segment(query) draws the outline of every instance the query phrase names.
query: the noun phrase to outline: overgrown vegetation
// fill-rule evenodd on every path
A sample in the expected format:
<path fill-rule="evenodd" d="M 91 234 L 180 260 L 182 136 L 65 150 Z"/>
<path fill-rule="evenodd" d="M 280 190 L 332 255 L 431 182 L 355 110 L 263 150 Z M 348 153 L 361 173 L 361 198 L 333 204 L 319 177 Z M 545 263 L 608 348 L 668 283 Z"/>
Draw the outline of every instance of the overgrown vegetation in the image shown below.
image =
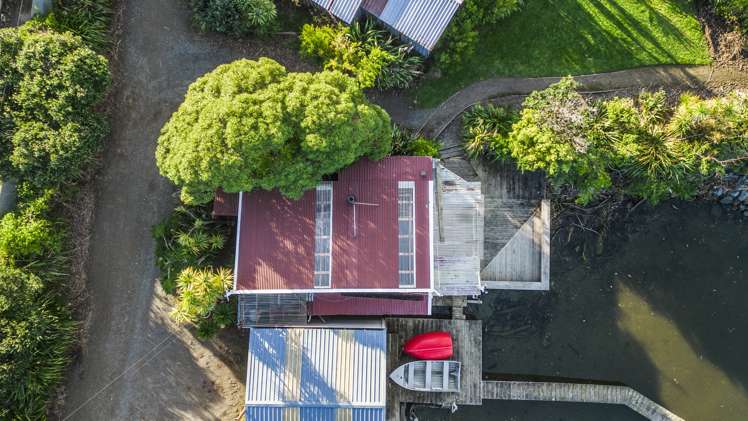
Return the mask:
<path fill-rule="evenodd" d="M 577 92 L 575 82 L 569 77 L 545 90 L 532 93 L 524 102 L 522 111 L 507 133 L 506 114 L 492 107 L 473 110 L 465 120 L 466 145 L 474 156 L 483 155 L 512 159 L 521 170 L 543 170 L 555 187 L 571 193 L 581 203 L 587 203 L 597 198 L 601 192 L 612 189 L 656 203 L 669 197 L 692 198 L 709 178 L 723 174 L 728 170 L 743 171 L 748 168 L 748 93 L 737 91 L 722 97 L 704 99 L 689 94 L 683 95 L 675 106 L 669 105 L 664 92 L 642 92 L 637 98 L 615 98 L 603 101 L 590 101 Z"/>
<path fill-rule="evenodd" d="M 209 203 L 218 187 L 228 192 L 249 191 L 255 188 L 276 189 L 288 197 L 299 198 L 305 190 L 315 187 L 325 174 L 331 174 L 364 156 L 374 159 L 383 158 L 391 149 L 390 118 L 383 109 L 369 103 L 355 80 L 337 71 L 325 71 L 318 73 L 291 73 L 273 60 L 262 58 L 257 61 L 241 60 L 221 66 L 201 77 L 190 86 L 184 102 L 162 129 L 156 152 L 157 163 L 161 173 L 182 188 L 181 195 L 184 204 Z"/>
<path fill-rule="evenodd" d="M 189 0 L 193 13 L 193 21 L 198 28 L 203 31 L 212 31 L 235 35 L 243 35 L 251 33 L 268 33 L 276 26 L 277 12 L 273 0 Z"/>
<path fill-rule="evenodd" d="M 107 60 L 95 53 L 94 49 L 104 50 L 108 44 L 108 27 L 111 15 L 108 2 L 101 0 L 61 0 L 56 3 L 55 13 L 45 20 L 33 20 L 19 29 L 0 29 L 0 179 L 14 178 L 18 183 L 19 196 L 16 209 L 0 218 L 0 403 L 0 419 L 17 420 L 45 419 L 48 398 L 62 377 L 75 341 L 76 326 L 72 319 L 68 298 L 71 241 L 62 208 L 70 199 L 75 185 L 89 169 L 107 131 L 105 119 L 97 110 L 109 85 Z"/>
<path fill-rule="evenodd" d="M 110 29 L 113 17 L 112 0 L 55 0 L 53 10 L 54 11 L 41 21 L 50 29 L 60 33 L 69 32 L 80 37 L 89 46 L 94 50 L 101 53 L 108 51 L 111 45 Z"/>
<path fill-rule="evenodd" d="M 713 5 L 715 11 L 726 20 L 738 26 L 744 32 L 748 31 L 748 0 L 704 0 L 705 2 Z"/>
<path fill-rule="evenodd" d="M 460 89 L 476 81 L 499 77 L 524 77 L 576 75 L 626 69 L 659 64 L 707 64 L 711 61 L 706 40 L 692 4 L 687 0 L 555 0 L 551 5 L 546 1 L 526 1 L 519 10 L 496 24 L 477 26 L 476 52 L 444 65 L 439 64 L 439 51 L 435 52 L 440 78 L 424 78 L 415 94 L 420 106 L 429 107 L 435 106 Z M 449 36 L 438 48 L 449 48 Z"/>
<path fill-rule="evenodd" d="M 176 290 L 176 281 L 182 271 L 188 267 L 201 268 L 214 266 L 214 259 L 225 246 L 228 232 L 226 225 L 211 218 L 210 207 L 205 205 L 195 206 L 180 205 L 162 222 L 154 227 L 153 234 L 156 244 L 157 265 L 162 273 L 160 280 L 165 291 L 173 294 Z"/>
<path fill-rule="evenodd" d="M 466 152 L 470 158 L 487 157 L 491 159 L 505 159 L 510 157 L 511 153 L 507 147 L 509 134 L 518 117 L 517 113 L 509 107 L 479 104 L 468 110 L 463 116 L 464 135 Z"/>
<path fill-rule="evenodd" d="M 326 70 L 336 70 L 356 78 L 363 88 L 394 89 L 406 89 L 421 75 L 423 59 L 412 51 L 411 47 L 401 44 L 387 31 L 376 26 L 373 20 L 369 19 L 363 23 L 355 22 L 349 26 L 341 25 L 304 25 L 300 37 L 302 54 L 320 60 Z"/>
<path fill-rule="evenodd" d="M 228 326 L 234 322 L 234 309 L 223 296 L 232 282 L 231 270 L 222 267 L 219 261 L 220 255 L 226 245 L 228 234 L 228 228 L 224 222 L 211 218 L 210 206 L 205 205 L 195 206 L 180 205 L 164 221 L 153 228 L 153 234 L 156 241 L 156 250 L 157 264 L 161 273 L 160 281 L 165 291 L 176 296 L 177 303 L 172 315 L 179 322 L 196 325 L 198 337 L 209 338 L 221 328 Z"/>
<path fill-rule="evenodd" d="M 413 134 L 412 132 L 394 125 L 392 131 L 392 155 L 401 156 L 429 156 L 435 158 L 440 158 L 440 144 L 435 140 Z"/>

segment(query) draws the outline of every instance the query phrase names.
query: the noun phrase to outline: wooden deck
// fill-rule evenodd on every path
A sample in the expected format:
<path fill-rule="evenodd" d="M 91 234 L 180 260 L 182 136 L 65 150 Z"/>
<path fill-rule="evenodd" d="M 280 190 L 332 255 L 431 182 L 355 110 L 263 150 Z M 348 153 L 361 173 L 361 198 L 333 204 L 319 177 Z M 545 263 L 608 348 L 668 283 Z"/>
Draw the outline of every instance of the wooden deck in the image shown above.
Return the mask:
<path fill-rule="evenodd" d="M 482 284 L 489 289 L 508 289 L 545 290 L 549 289 L 550 233 L 550 204 L 545 198 L 545 179 L 541 173 L 522 173 L 511 163 L 490 163 L 489 165 L 476 161 L 474 165 L 481 181 L 484 197 L 484 252 L 481 275 Z"/>
<path fill-rule="evenodd" d="M 482 399 L 566 402 L 612 404 L 625 405 L 650 420 L 655 421 L 685 421 L 684 420 L 640 393 L 626 386 L 540 382 L 485 381 L 482 381 Z"/>
<path fill-rule="evenodd" d="M 404 342 L 417 334 L 440 330 L 451 332 L 454 344 L 454 355 L 453 359 L 462 363 L 461 372 L 461 389 L 459 393 L 432 393 L 411 391 L 394 384 L 388 377 L 387 384 L 387 421 L 397 421 L 401 419 L 401 404 L 408 403 L 416 403 L 430 405 L 448 406 L 454 403 L 458 405 L 482 405 L 482 322 L 469 320 L 416 319 L 402 318 L 391 318 L 386 320 L 388 339 L 387 371 L 388 375 L 398 366 L 414 360 L 401 353 Z"/>

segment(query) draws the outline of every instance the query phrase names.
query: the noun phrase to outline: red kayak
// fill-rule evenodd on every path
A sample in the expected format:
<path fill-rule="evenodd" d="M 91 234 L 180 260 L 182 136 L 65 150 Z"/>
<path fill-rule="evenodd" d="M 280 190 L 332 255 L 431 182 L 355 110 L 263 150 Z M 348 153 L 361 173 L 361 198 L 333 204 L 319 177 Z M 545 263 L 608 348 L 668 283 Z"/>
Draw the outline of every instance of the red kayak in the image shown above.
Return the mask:
<path fill-rule="evenodd" d="M 406 342 L 403 347 L 403 352 L 417 359 L 424 360 L 443 360 L 453 357 L 453 343 L 449 332 L 439 331 L 417 335 Z"/>

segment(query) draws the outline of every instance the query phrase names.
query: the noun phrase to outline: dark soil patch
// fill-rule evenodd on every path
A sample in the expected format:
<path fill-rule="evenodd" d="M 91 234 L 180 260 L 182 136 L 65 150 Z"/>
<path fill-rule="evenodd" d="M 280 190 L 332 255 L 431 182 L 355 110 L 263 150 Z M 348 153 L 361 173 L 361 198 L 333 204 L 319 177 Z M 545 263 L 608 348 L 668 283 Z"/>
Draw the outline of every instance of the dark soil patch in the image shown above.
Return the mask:
<path fill-rule="evenodd" d="M 703 1 L 697 8 L 699 20 L 703 27 L 713 61 L 714 66 L 727 67 L 732 67 L 744 71 L 748 68 L 748 57 L 745 50 L 746 42 L 746 37 L 734 24 L 727 21 L 715 13 L 713 5 L 709 2 Z"/>

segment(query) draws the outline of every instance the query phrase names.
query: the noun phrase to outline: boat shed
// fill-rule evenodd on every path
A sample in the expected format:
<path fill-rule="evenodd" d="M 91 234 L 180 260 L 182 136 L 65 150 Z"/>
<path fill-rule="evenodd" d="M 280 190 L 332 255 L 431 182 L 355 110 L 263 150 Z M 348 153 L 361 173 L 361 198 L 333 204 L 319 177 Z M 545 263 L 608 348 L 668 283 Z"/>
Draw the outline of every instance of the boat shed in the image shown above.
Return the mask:
<path fill-rule="evenodd" d="M 396 34 L 411 43 L 420 54 L 428 56 L 435 46 L 464 0 L 313 0 L 311 1 L 345 23 L 350 24 L 364 12 L 374 17 Z"/>
<path fill-rule="evenodd" d="M 386 331 L 382 328 L 250 328 L 246 390 L 245 411 L 247 421 L 273 421 L 294 420 L 335 421 L 339 420 L 362 421 L 385 421 L 387 345 Z"/>
<path fill-rule="evenodd" d="M 375 17 L 396 33 L 409 41 L 420 54 L 427 56 L 434 48 L 460 6 L 463 0 L 364 0 L 362 6 L 365 11 Z"/>

